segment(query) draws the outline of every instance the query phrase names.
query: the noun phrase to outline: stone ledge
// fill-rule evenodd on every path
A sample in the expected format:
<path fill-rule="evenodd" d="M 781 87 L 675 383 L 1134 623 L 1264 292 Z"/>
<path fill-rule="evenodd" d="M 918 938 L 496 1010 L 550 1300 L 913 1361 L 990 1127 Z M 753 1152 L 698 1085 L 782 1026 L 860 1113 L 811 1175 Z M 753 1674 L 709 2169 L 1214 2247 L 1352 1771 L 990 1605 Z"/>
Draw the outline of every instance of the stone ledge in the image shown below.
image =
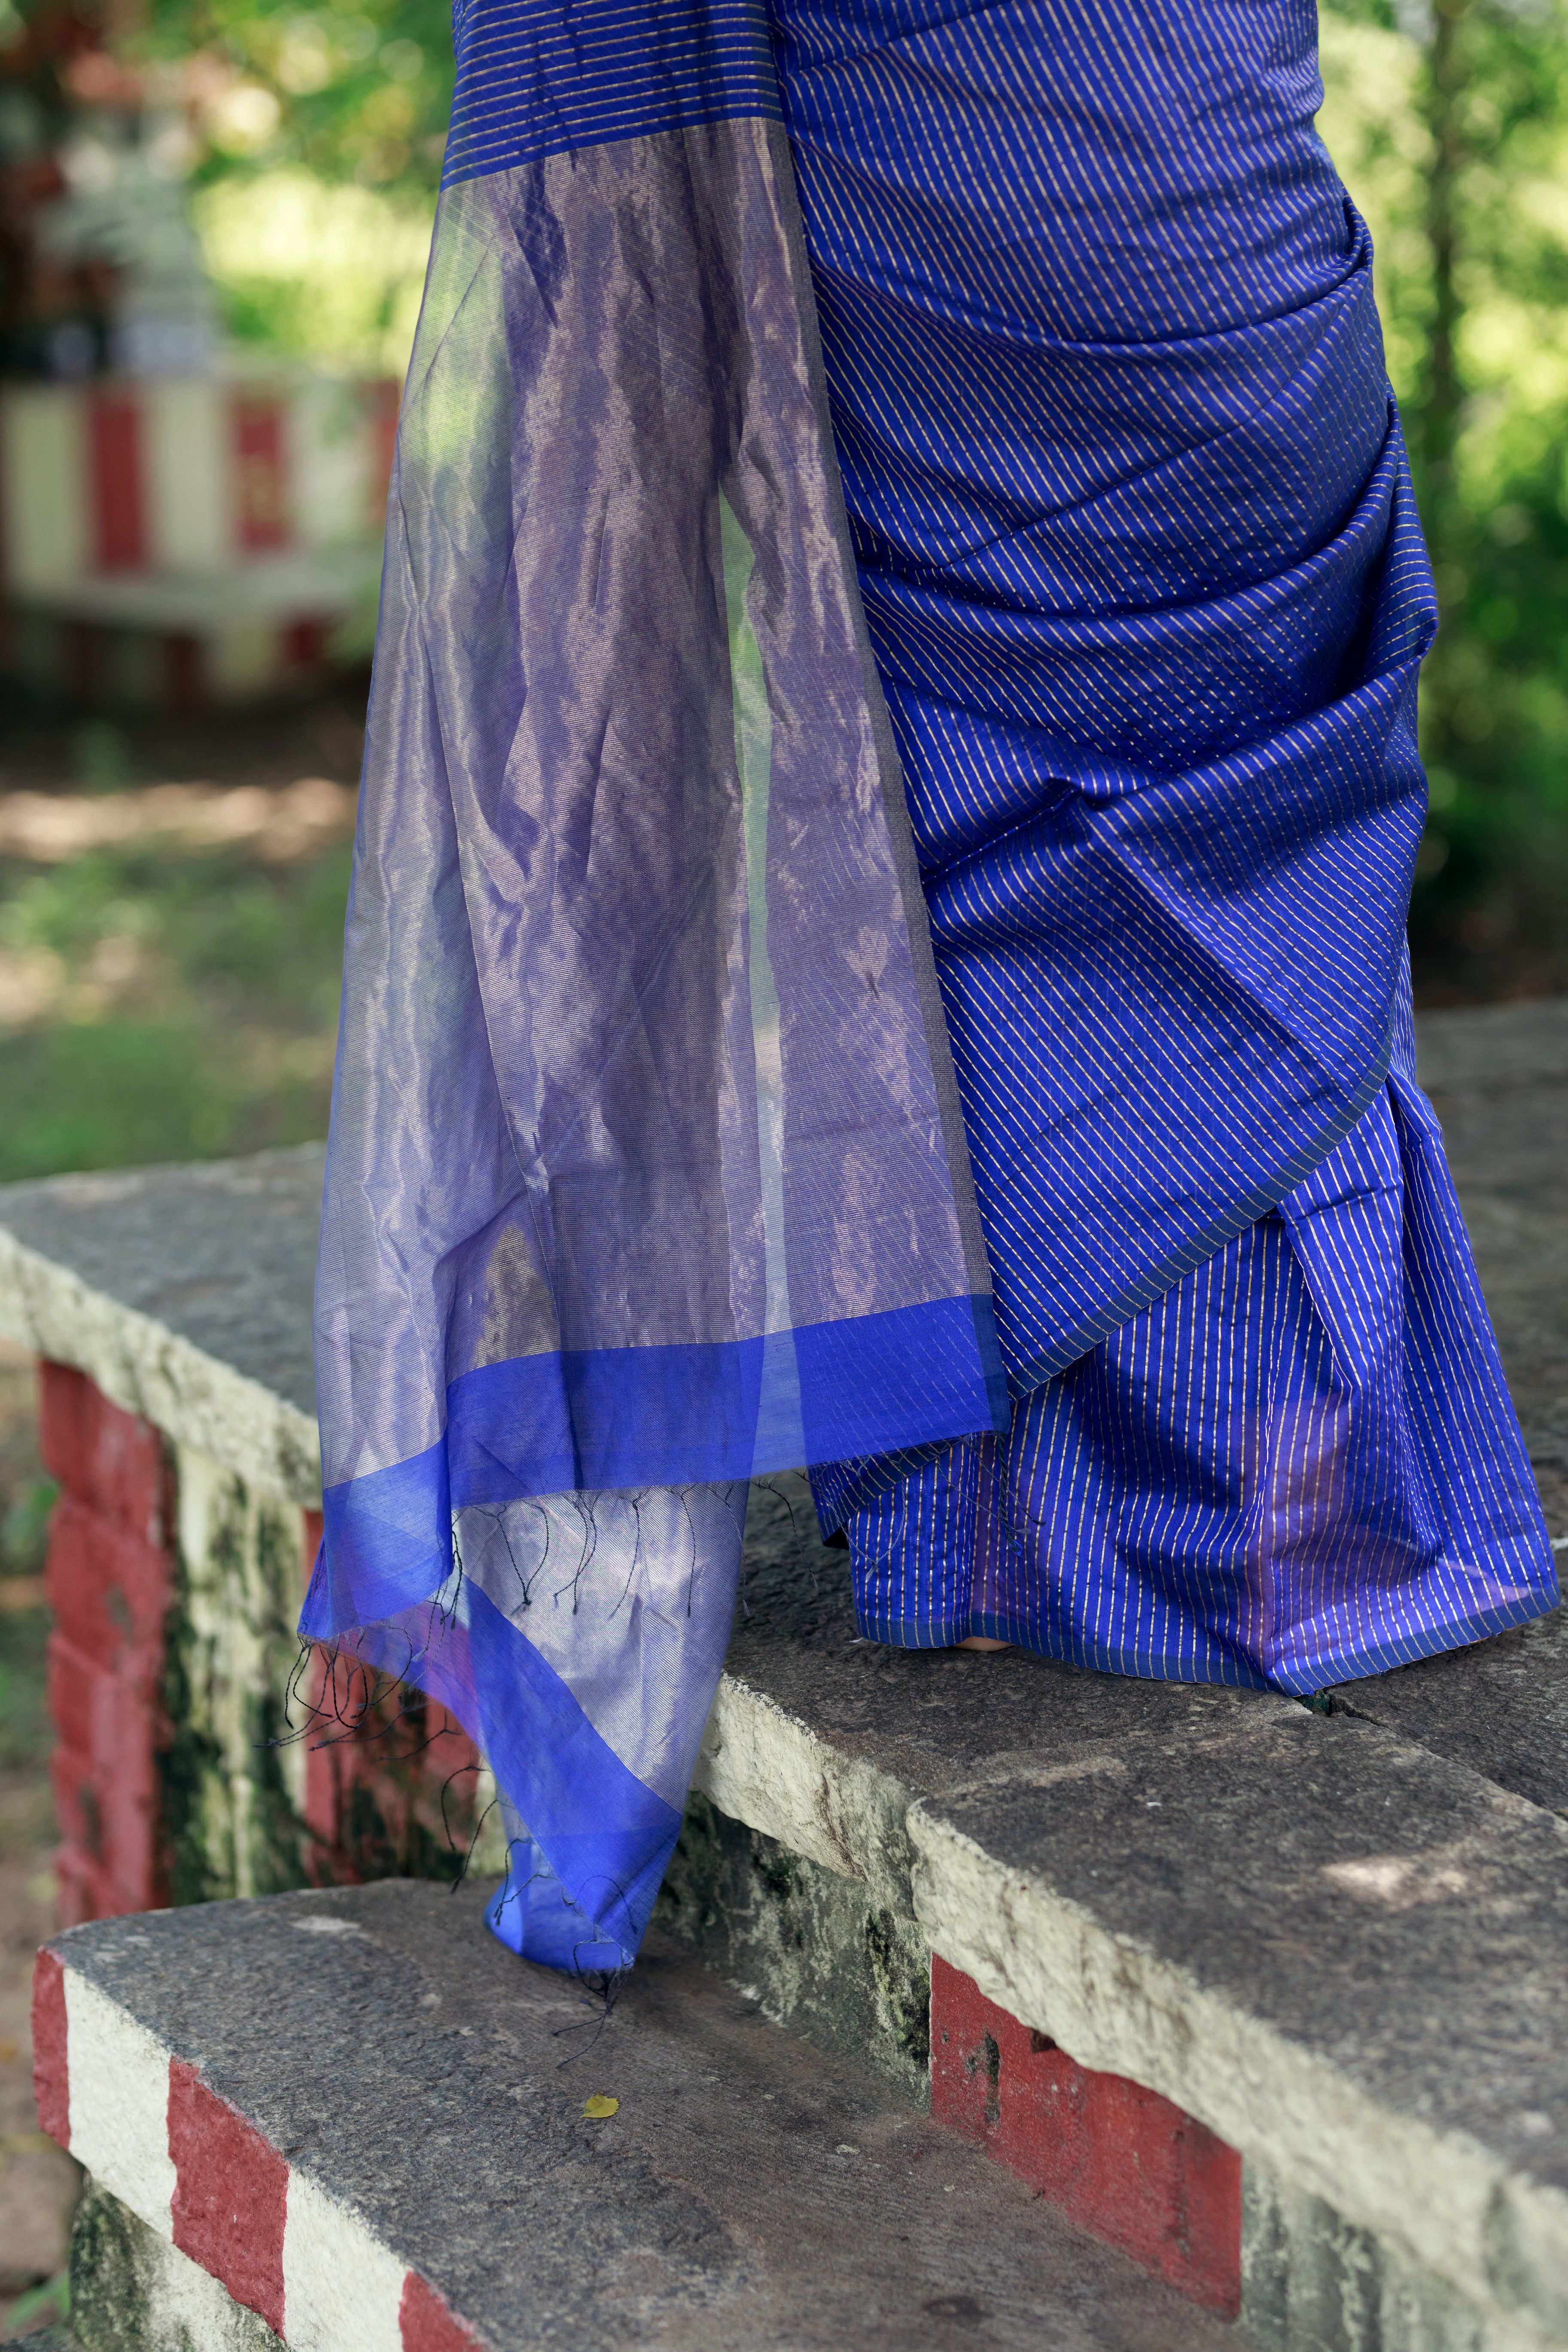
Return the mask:
<path fill-rule="evenodd" d="M 0 1332 L 42 1357 L 85 1371 L 110 1400 L 258 1486 L 309 1507 L 320 1503 L 320 1455 L 310 1349 L 311 1289 L 324 1154 L 319 1145 L 237 1161 L 58 1178 L 0 1188 Z"/>
<path fill-rule="evenodd" d="M 889 1651 L 855 1639 L 843 1556 L 813 1541 L 802 1480 L 775 1479 L 755 1492 L 748 1550 L 750 1615 L 738 1628 L 696 1780 L 712 1803 L 821 1865 L 858 1878 L 1016 2018 L 1055 2037 L 1083 2065 L 1130 2077 L 1173 2101 L 1296 2193 L 1314 2198 L 1465 2299 L 1488 2347 L 1568 2343 L 1568 2053 L 1558 2027 L 1568 1996 L 1568 1822 L 1395 1732 L 1267 1694 L 1101 1677 L 1029 1657 Z"/>
<path fill-rule="evenodd" d="M 1409 1667 L 1340 1686 L 1329 1695 L 1332 1710 L 1363 1718 L 1468 1769 L 1568 1821 L 1568 1607 L 1565 1603 L 1543 1619 L 1466 1650 L 1447 1653 Z"/>
<path fill-rule="evenodd" d="M 974 2340 L 1022 2352 L 1213 2352 L 1247 2341 L 1065 2222 L 1011 2176 L 850 2065 L 780 2032 L 684 1955 L 656 1939 L 604 2022 L 558 1975 L 515 1962 L 481 1931 L 482 1891 L 391 1881 L 363 1889 L 211 1905 L 73 1929 L 45 1949 L 39 1977 L 40 2108 L 106 2192 L 300 2352 L 496 2352 L 563 2339 L 676 2346 L 683 2352 L 936 2352 Z M 619 2100 L 611 2120 L 583 2116 L 592 2093 Z M 267 2342 L 234 2327 L 236 2347 Z"/>
<path fill-rule="evenodd" d="M 747 1832 L 865 1895 L 886 1927 L 904 1997 L 917 1954 L 930 1945 L 1026 2025 L 1056 2035 L 1081 2063 L 1125 2074 L 1177 2103 L 1244 2153 L 1268 2210 L 1321 2206 L 1360 2264 L 1383 2263 L 1414 2316 L 1398 2351 L 1527 2352 L 1568 2344 L 1568 2057 L 1554 2032 L 1568 1990 L 1564 1619 L 1334 1693 L 1326 1717 L 1266 1695 L 1103 1679 L 1028 1658 L 886 1652 L 854 1637 L 843 1555 L 819 1547 L 802 1481 L 787 1475 L 754 1489 L 744 1606 L 699 1765 L 697 1790 Z M 222 1168 L 58 1181 L 0 1193 L 0 1322 L 266 1489 L 315 1499 L 299 1434 L 310 1431 L 304 1333 L 319 1162 L 300 1152 Z M 1495 1014 L 1442 1016 L 1437 1086 L 1489 1300 L 1539 1465 L 1553 1476 L 1563 1396 L 1568 1263 L 1558 1171 L 1568 1143 L 1568 1007 L 1534 1007 L 1515 1033 Z M 1383 2319 L 1358 2336 L 1290 2321 L 1289 2346 L 1395 2346 Z M 1486 1152 L 1502 1136 L 1517 1162 L 1501 1168 Z M 860 1931 L 841 1903 L 834 1933 Z"/>

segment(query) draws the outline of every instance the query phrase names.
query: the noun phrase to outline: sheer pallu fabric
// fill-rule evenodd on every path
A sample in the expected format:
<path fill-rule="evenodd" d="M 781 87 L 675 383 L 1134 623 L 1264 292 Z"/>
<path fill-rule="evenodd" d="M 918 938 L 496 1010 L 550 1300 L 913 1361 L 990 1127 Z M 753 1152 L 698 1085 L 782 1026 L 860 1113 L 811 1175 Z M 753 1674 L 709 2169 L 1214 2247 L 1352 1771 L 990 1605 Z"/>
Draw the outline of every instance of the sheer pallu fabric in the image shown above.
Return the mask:
<path fill-rule="evenodd" d="M 1432 606 L 1371 299 L 1366 241 L 1316 143 L 1310 12 L 1182 7 L 994 6 L 954 17 L 874 0 L 837 9 L 474 0 L 458 17 L 458 87 L 426 292 L 399 425 L 351 911 L 317 1296 L 326 1530 L 301 1631 L 437 1697 L 474 1733 L 502 1791 L 512 1863 L 490 1922 L 516 1950 L 584 1973 L 631 1960 L 668 1857 L 731 1622 L 750 1478 L 810 1464 L 826 1524 L 849 1527 L 867 1630 L 917 1643 L 986 1624 L 1089 1664 L 1299 1680 L 1247 1563 L 1175 1561 L 1172 1626 L 1201 1620 L 1220 1665 L 1177 1643 L 1092 1654 L 1040 1528 L 1018 1434 L 1098 1365 L 1110 1403 L 1075 1436 L 1113 1533 L 1149 1466 L 1124 1441 L 1127 1381 L 1173 1424 L 1167 1486 L 1203 1455 L 1221 1487 L 1279 1474 L 1268 1367 L 1201 1378 L 1213 1333 L 1163 1334 L 1164 1388 L 1115 1351 L 1227 1252 L 1277 1249 L 1282 1207 L 1351 1152 L 1430 1120 L 1408 1075 L 1403 916 L 1422 814 L 1413 697 Z M 1337 1570 L 1336 1603 L 1368 1591 L 1409 1653 L 1535 1613 L 1551 1573 L 1456 1214 L 1441 1307 L 1468 1349 L 1438 1453 L 1483 1435 L 1493 1522 L 1457 1561 L 1447 1519 L 1416 1563 L 1368 1521 Z M 1356 1244 L 1385 1276 L 1360 1364 L 1303 1279 L 1321 1385 L 1302 1523 L 1321 1550 L 1378 1432 L 1356 1398 L 1390 1380 L 1408 1404 L 1408 1232 L 1399 1166 L 1377 1168 L 1384 1229 Z M 1135 1618 L 1160 1556 L 1116 1537 L 1103 1570 Z M 992 1609 L 974 1583 L 1001 1543 L 1028 1605 Z M 1455 1382 L 1427 1361 L 1414 1381 L 1439 1423 Z M 1433 1614 L 1431 1570 L 1471 1581 Z M 1174 278 L 1187 315 L 1154 315 Z"/>

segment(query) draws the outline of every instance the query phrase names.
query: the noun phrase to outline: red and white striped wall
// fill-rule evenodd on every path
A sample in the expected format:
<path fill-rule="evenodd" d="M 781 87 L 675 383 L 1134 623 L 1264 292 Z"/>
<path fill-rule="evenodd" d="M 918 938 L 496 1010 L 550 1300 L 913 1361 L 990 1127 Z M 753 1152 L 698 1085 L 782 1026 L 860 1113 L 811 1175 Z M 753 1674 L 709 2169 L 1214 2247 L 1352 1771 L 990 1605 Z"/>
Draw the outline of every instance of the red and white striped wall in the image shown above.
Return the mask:
<path fill-rule="evenodd" d="M 209 378 L 14 385 L 0 392 L 0 583 L 8 607 L 5 663 L 33 684 L 76 697 L 185 707 L 308 686 L 320 672 L 333 629 L 363 607 L 374 579 L 396 424 L 397 387 L 299 376 L 248 383 Z"/>
<path fill-rule="evenodd" d="M 145 572 L 187 575 L 220 572 L 268 554 L 379 537 L 395 423 L 396 387 L 304 377 L 276 383 L 233 383 L 214 377 L 100 383 L 12 385 L 0 397 L 0 567 L 9 593 L 21 598 L 58 590 L 85 577 Z"/>
<path fill-rule="evenodd" d="M 292 2165 L 251 2120 L 216 2095 L 197 2068 L 178 2057 L 101 1990 L 45 1949 L 37 1963 L 33 2003 L 36 2095 L 40 2124 L 108 2190 L 236 2302 L 258 2314 L 294 2352 L 484 2352 L 484 2341 L 454 2313 L 433 2286 L 378 2240 L 359 2215 Z M 211 2319 L 197 2340 L 216 2340 Z"/>

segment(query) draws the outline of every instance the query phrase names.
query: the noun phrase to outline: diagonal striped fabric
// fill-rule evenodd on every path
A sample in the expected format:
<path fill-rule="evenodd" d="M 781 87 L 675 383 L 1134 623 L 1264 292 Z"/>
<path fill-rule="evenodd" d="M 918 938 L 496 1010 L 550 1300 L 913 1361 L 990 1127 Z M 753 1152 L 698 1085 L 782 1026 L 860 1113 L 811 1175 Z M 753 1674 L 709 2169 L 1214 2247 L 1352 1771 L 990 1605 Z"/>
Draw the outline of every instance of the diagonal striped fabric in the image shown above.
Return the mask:
<path fill-rule="evenodd" d="M 733 120 L 778 120 L 779 103 L 760 0 L 699 0 L 699 5 L 672 7 L 657 0 L 603 0 L 590 10 L 574 8 L 569 0 L 456 0 L 453 18 L 458 77 L 442 173 L 446 187 L 595 145 Z"/>
<path fill-rule="evenodd" d="M 931 1645 L 983 1632 L 1100 1668 L 1311 1689 L 1521 1621 L 1553 1598 L 1551 1556 L 1432 1118 L 1414 1084 L 1402 930 L 1425 794 L 1415 740 L 1415 678 L 1436 614 L 1372 298 L 1369 241 L 1316 135 L 1315 11 L 1298 0 L 1240 8 L 1003 0 L 961 13 L 911 0 L 778 0 L 774 35 L 822 324 L 829 397 L 870 630 L 903 761 L 1016 1404 L 1010 1436 L 817 1470 L 824 1518 L 849 1527 L 863 1633 Z"/>

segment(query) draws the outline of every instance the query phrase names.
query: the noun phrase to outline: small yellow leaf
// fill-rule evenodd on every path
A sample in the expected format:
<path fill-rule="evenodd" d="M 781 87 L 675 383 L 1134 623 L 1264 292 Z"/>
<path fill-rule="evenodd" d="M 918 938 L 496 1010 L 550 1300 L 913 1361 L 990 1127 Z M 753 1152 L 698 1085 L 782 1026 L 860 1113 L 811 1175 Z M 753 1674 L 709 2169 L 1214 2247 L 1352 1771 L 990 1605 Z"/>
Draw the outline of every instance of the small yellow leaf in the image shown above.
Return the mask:
<path fill-rule="evenodd" d="M 595 2094 L 589 2096 L 584 2102 L 582 2112 L 584 2117 L 595 2119 L 606 2118 L 617 2113 L 619 2105 L 618 2098 Z"/>

